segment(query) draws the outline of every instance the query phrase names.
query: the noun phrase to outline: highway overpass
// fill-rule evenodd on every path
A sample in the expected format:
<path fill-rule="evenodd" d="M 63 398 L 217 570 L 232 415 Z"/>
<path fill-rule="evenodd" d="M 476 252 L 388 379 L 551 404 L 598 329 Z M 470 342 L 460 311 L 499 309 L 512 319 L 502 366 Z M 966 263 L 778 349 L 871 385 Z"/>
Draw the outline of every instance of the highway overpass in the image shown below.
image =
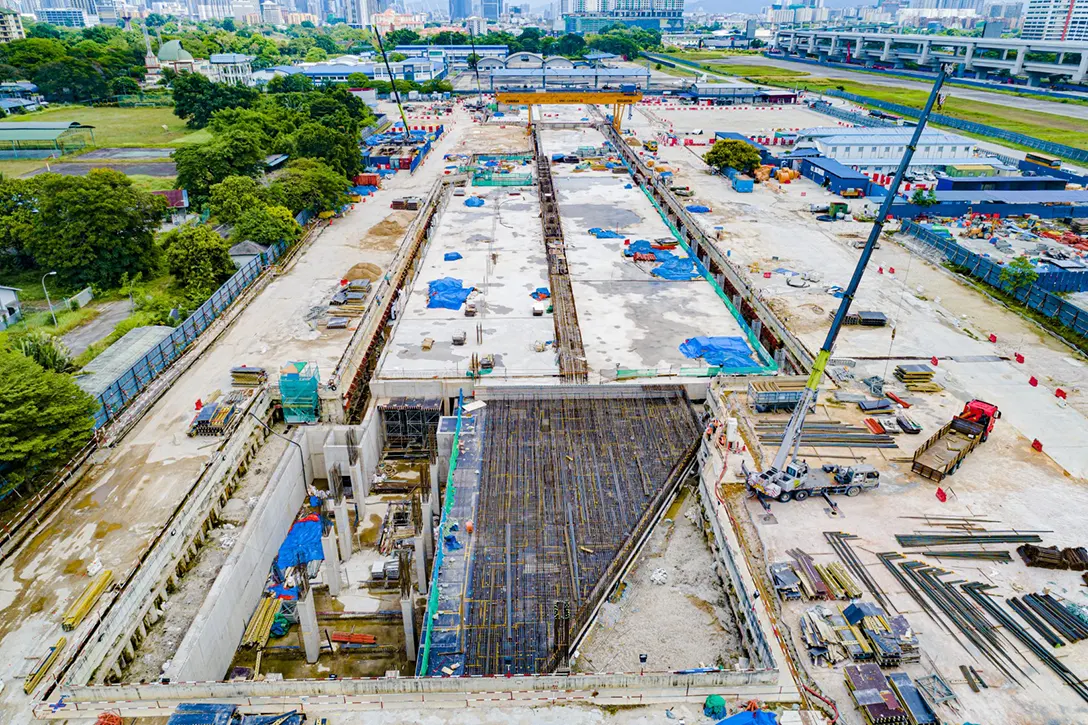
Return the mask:
<path fill-rule="evenodd" d="M 1007 76 L 1026 76 L 1033 86 L 1048 78 L 1053 81 L 1081 83 L 1088 72 L 1088 42 L 1029 41 L 1017 39 L 962 37 L 825 30 L 783 30 L 776 31 L 772 47 L 786 54 L 835 61 L 885 65 L 892 68 L 903 68 L 907 62 L 935 70 L 941 62 L 958 62 L 957 74 L 985 79 Z"/>

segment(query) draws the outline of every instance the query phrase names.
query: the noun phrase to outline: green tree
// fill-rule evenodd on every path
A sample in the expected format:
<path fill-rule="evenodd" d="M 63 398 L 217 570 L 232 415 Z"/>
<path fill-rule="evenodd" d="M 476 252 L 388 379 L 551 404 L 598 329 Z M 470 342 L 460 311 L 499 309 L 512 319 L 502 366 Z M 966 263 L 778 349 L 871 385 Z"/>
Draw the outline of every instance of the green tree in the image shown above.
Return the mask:
<path fill-rule="evenodd" d="M 209 143 L 183 146 L 173 153 L 177 174 L 177 182 L 181 188 L 188 190 L 192 203 L 198 207 L 207 201 L 212 186 L 233 175 L 256 176 L 263 170 L 265 154 L 258 133 L 239 130 L 231 130 L 218 135 Z"/>
<path fill-rule="evenodd" d="M 40 67 L 46 64 L 56 62 L 67 56 L 67 51 L 63 43 L 58 40 L 50 38 L 28 37 L 27 39 L 13 41 L 2 46 L 2 54 L 4 62 L 33 73 Z"/>
<path fill-rule="evenodd" d="M 242 216 L 232 231 L 232 239 L 235 243 L 248 240 L 264 246 L 270 246 L 279 242 L 292 243 L 298 239 L 301 230 L 290 210 L 282 206 L 262 206 L 248 209 Z"/>
<path fill-rule="evenodd" d="M 69 460 L 71 456 L 90 440 L 94 425 L 93 414 L 97 407 L 95 400 L 78 388 L 70 376 L 46 370 L 31 358 L 14 351 L 0 353 L 0 488 L 0 494 L 45 480 L 51 473 Z"/>
<path fill-rule="evenodd" d="M 236 31 L 236 27 L 235 23 L 233 19 L 228 17 L 222 20 L 221 25 L 223 29 L 227 31 L 232 33 Z"/>
<path fill-rule="evenodd" d="M 316 47 L 312 47 L 305 53 L 304 60 L 311 63 L 325 61 L 328 59 L 328 52 L 322 48 Z"/>
<path fill-rule="evenodd" d="M 72 359 L 70 351 L 58 338 L 41 329 L 34 329 L 18 336 L 17 341 L 17 349 L 24 355 L 34 360 L 45 369 L 61 373 L 70 371 L 72 367 Z"/>
<path fill-rule="evenodd" d="M 1014 294 L 1023 288 L 1029 287 L 1037 281 L 1039 275 L 1029 258 L 1024 256 L 1017 256 L 1003 267 L 999 278 L 1002 285 L 1010 289 Z"/>
<path fill-rule="evenodd" d="M 393 52 L 391 53 L 387 53 L 387 57 L 390 63 L 401 62 L 407 60 L 408 56 L 403 53 L 399 52 Z"/>
<path fill-rule="evenodd" d="M 235 272 L 235 267 L 228 253 L 229 247 L 226 241 L 207 226 L 186 225 L 163 236 L 162 244 L 165 251 L 168 270 L 185 289 L 188 297 L 195 302 L 204 300 Z"/>
<path fill-rule="evenodd" d="M 107 169 L 94 169 L 85 177 L 44 174 L 35 178 L 35 196 L 36 214 L 25 247 L 40 268 L 56 270 L 63 279 L 72 284 L 93 284 L 103 287 L 115 287 L 124 272 L 130 275 L 152 270 L 157 266 L 158 256 L 153 234 L 167 212 L 162 197 L 135 189 L 128 177 L 119 172 Z"/>
<path fill-rule="evenodd" d="M 703 156 L 704 161 L 710 166 L 721 172 L 731 167 L 745 174 L 760 165 L 761 160 L 758 151 L 748 143 L 738 140 L 719 140 Z"/>
<path fill-rule="evenodd" d="M 586 43 L 583 37 L 577 34 L 569 33 L 557 39 L 555 50 L 558 54 L 569 57 L 575 57 L 581 55 L 584 51 L 586 47 Z"/>
<path fill-rule="evenodd" d="M 346 178 L 319 161 L 308 159 L 299 159 L 289 163 L 285 174 L 272 185 L 271 193 L 273 198 L 279 200 L 294 214 L 307 210 L 316 213 L 323 211 L 341 209 L 347 202 L 347 193 L 350 185 Z"/>
<path fill-rule="evenodd" d="M 370 88 L 372 85 L 372 81 L 365 73 L 353 73 L 348 76 L 347 81 L 348 85 L 353 88 Z"/>
<path fill-rule="evenodd" d="M 314 89 L 313 81 L 307 76 L 301 73 L 294 73 L 292 74 L 275 76 L 267 83 L 267 91 L 270 93 L 298 93 L 307 92 Z"/>
<path fill-rule="evenodd" d="M 65 58 L 64 60 L 46 64 L 39 67 L 34 76 L 34 81 L 40 91 L 48 100 L 68 102 L 104 98 L 108 93 L 105 75 L 99 67 L 85 59 Z"/>
<path fill-rule="evenodd" d="M 134 79 L 127 77 L 118 77 L 111 80 L 109 86 L 111 95 L 129 95 L 138 94 L 140 90 L 140 86 Z"/>
<path fill-rule="evenodd" d="M 422 84 L 421 91 L 425 93 L 432 93 L 453 92 L 453 86 L 450 81 L 433 79 Z"/>
<path fill-rule="evenodd" d="M 383 35 L 382 39 L 384 47 L 389 48 L 394 48 L 400 45 L 416 45 L 423 44 L 423 40 L 419 34 L 415 31 L 410 29 L 397 29 L 389 32 Z"/>
<path fill-rule="evenodd" d="M 211 211 L 217 220 L 231 224 L 236 223 L 245 211 L 264 204 L 265 191 L 256 180 L 249 176 L 227 176 L 221 183 L 212 186 L 210 190 L 210 201 Z"/>
<path fill-rule="evenodd" d="M 235 84 L 214 83 L 204 76 L 196 73 L 182 73 L 177 75 L 172 82 L 175 107 L 174 114 L 185 120 L 189 128 L 204 128 L 215 112 L 222 109 L 251 107 L 261 95 L 258 90 Z"/>
<path fill-rule="evenodd" d="M 345 133 L 334 131 L 319 123 L 306 123 L 290 139 L 296 157 L 316 159 L 324 162 L 326 166 L 345 176 L 353 176 L 362 170 L 359 148 L 355 138 Z"/>
<path fill-rule="evenodd" d="M 938 203 L 934 190 L 930 189 L 928 192 L 923 189 L 919 188 L 915 190 L 910 199 L 911 203 L 923 207 L 927 207 L 932 206 Z"/>

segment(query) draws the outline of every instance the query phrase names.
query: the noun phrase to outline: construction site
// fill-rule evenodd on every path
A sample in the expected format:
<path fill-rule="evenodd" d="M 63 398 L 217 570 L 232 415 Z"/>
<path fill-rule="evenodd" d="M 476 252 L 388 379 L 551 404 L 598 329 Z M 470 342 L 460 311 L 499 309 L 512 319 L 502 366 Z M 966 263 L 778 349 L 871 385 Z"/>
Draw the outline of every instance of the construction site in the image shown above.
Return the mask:
<path fill-rule="evenodd" d="M 1070 305 L 1078 299 L 1076 221 L 945 217 L 885 222 L 880 195 L 850 200 L 803 172 L 718 173 L 702 159 L 720 132 L 745 140 L 828 124 L 828 114 L 804 105 L 698 106 L 623 90 L 498 95 L 458 100 L 437 131 L 411 116 L 411 153 L 401 158 L 391 135 L 375 135 L 366 146 L 381 187 L 342 216 L 310 226 L 304 239 L 263 270 L 184 354 L 102 428 L 100 443 L 52 491 L 26 504 L 0 541 L 0 721 L 91 720 L 107 712 L 141 721 L 205 706 L 240 715 L 296 713 L 316 722 L 531 722 L 712 722 L 752 709 L 784 723 L 1088 722 L 1088 555 L 1079 513 L 1088 505 L 1083 353 L 991 293 L 946 255 L 985 253 L 995 278 L 1018 253 L 1052 253 L 1034 265 Z"/>

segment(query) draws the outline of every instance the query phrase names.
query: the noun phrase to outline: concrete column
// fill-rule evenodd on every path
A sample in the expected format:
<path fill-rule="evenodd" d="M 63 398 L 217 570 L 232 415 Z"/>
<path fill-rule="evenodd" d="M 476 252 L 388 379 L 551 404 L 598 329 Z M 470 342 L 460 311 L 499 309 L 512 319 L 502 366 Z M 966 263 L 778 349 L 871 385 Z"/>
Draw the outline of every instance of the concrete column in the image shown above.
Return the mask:
<path fill-rule="evenodd" d="M 433 529 L 433 501 L 430 498 L 422 503 L 422 510 L 423 530 L 422 532 L 424 552 L 428 559 L 433 559 L 435 555 Z"/>
<path fill-rule="evenodd" d="M 837 35 L 832 35 L 828 52 L 828 57 L 833 57 L 837 54 L 838 37 Z"/>
<path fill-rule="evenodd" d="M 965 59 L 963 66 L 965 70 L 973 70 L 973 58 L 975 50 L 975 45 L 969 43 L 966 47 Z"/>
<path fill-rule="evenodd" d="M 920 65 L 924 65 L 928 62 L 931 45 L 930 41 L 926 40 L 921 42 L 919 45 L 919 51 L 920 53 L 918 63 Z"/>
<path fill-rule="evenodd" d="M 1024 63 L 1026 55 L 1026 48 L 1018 48 L 1016 58 L 1011 74 L 1018 75 L 1023 72 Z"/>
<path fill-rule="evenodd" d="M 892 39 L 885 39 L 884 42 L 884 48 L 881 57 L 881 61 L 888 61 L 891 55 Z"/>
<path fill-rule="evenodd" d="M 761 334 L 762 328 L 762 321 L 758 318 L 753 320 L 751 327 L 755 338 L 759 339 Z"/>
<path fill-rule="evenodd" d="M 863 51 L 863 39 L 860 37 L 855 40 L 855 46 L 854 57 L 859 59 L 862 55 Z"/>
<path fill-rule="evenodd" d="M 401 606 L 404 630 L 407 661 L 415 662 L 417 658 L 417 644 L 415 639 L 414 622 L 414 615 L 412 598 L 410 596 L 401 598 Z"/>
<path fill-rule="evenodd" d="M 430 500 L 436 503 L 438 510 L 441 510 L 441 490 L 440 486 L 441 482 L 439 467 L 438 465 L 429 465 L 431 494 Z"/>
<path fill-rule="evenodd" d="M 299 622 L 301 643 L 304 649 L 307 662 L 311 664 L 318 662 L 320 647 L 320 638 L 312 589 L 306 586 L 306 594 L 298 599 L 297 608 Z"/>
<path fill-rule="evenodd" d="M 352 552 L 352 531 L 349 514 L 345 497 L 334 503 L 334 512 L 337 536 L 338 536 L 341 556 L 344 560 L 350 559 Z"/>
<path fill-rule="evenodd" d="M 1078 67 L 1078 69 L 1073 76 L 1072 81 L 1075 83 L 1079 83 L 1083 81 L 1088 71 L 1088 52 L 1080 52 L 1080 61 Z"/>
<path fill-rule="evenodd" d="M 325 560 L 325 578 L 329 588 L 329 593 L 333 596 L 339 596 L 341 589 L 341 582 L 340 559 L 337 549 L 336 538 L 336 532 L 333 528 L 327 533 L 322 535 L 322 548 Z"/>
<path fill-rule="evenodd" d="M 416 573 L 416 581 L 417 591 L 423 595 L 427 595 L 429 582 L 426 576 L 426 570 L 423 539 L 422 533 L 414 538 L 415 549 L 414 554 L 414 558 Z"/>

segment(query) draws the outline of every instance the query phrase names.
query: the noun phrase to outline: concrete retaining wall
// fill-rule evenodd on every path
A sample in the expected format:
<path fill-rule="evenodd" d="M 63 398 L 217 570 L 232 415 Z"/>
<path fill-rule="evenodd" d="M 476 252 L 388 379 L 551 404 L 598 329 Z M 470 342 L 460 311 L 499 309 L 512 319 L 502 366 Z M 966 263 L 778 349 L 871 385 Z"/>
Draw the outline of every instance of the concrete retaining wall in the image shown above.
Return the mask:
<path fill-rule="evenodd" d="M 291 437 L 298 445 L 288 445 L 226 562 L 220 571 L 200 610 L 181 643 L 166 674 L 171 679 L 184 681 L 217 679 L 225 676 L 248 621 L 254 611 L 263 592 L 270 566 L 306 495 L 306 484 L 312 483 L 315 468 L 311 459 L 310 432 L 319 429 L 302 429 Z"/>

